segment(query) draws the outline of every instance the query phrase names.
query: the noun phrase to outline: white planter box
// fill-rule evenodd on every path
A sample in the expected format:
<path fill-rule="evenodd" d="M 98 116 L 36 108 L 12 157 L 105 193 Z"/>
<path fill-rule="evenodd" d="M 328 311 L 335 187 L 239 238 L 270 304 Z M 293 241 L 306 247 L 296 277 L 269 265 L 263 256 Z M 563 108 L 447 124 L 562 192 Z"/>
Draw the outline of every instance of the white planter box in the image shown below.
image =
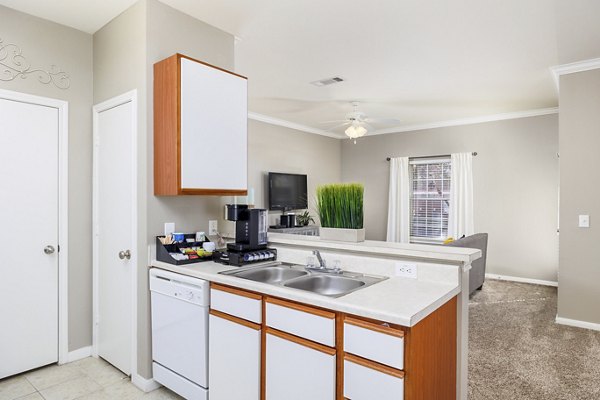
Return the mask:
<path fill-rule="evenodd" d="M 320 239 L 325 240 L 329 240 L 351 242 L 363 242 L 365 239 L 365 229 L 351 229 L 333 228 L 319 227 L 320 235 Z"/>

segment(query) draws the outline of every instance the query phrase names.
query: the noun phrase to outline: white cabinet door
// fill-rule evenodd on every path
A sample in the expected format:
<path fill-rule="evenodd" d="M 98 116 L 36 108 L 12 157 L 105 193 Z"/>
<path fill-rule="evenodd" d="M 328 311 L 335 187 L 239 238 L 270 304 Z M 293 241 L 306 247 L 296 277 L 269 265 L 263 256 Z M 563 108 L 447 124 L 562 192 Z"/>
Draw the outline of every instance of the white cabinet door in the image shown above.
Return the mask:
<path fill-rule="evenodd" d="M 249 322 L 241 321 L 237 322 L 214 315 L 212 310 L 209 320 L 209 391 L 211 400 L 259 400 L 260 394 L 261 326 Z"/>
<path fill-rule="evenodd" d="M 185 58 L 181 59 L 181 189 L 203 189 L 246 190 L 247 186 L 247 79 L 231 73 Z"/>
<path fill-rule="evenodd" d="M 316 344 L 311 347 L 285 339 L 268 332 L 266 342 L 266 400 L 334 400 L 336 393 L 336 357 L 333 348 L 330 353 L 315 348 L 321 347 L 329 349 Z"/>

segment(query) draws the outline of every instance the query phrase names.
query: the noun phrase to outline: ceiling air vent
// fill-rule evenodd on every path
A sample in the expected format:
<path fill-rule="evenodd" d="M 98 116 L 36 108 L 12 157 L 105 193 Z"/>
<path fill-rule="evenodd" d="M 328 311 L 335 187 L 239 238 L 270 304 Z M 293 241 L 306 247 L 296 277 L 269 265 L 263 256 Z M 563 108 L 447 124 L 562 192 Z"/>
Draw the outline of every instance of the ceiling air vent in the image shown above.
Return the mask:
<path fill-rule="evenodd" d="M 331 77 L 333 78 L 329 78 L 317 81 L 309 82 L 312 84 L 319 87 L 324 86 L 325 86 L 341 82 L 345 81 L 344 80 L 344 79 L 340 77 Z"/>

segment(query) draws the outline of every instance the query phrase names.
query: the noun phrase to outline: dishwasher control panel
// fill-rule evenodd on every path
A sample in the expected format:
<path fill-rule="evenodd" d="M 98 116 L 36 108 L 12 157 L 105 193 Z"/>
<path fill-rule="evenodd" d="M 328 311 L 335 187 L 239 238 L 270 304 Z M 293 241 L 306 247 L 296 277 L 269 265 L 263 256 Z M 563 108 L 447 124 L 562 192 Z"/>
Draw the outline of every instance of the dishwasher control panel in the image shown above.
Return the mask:
<path fill-rule="evenodd" d="M 156 269 L 150 270 L 150 289 L 151 291 L 202 306 L 209 306 L 209 282 L 207 281 L 170 272 Z"/>

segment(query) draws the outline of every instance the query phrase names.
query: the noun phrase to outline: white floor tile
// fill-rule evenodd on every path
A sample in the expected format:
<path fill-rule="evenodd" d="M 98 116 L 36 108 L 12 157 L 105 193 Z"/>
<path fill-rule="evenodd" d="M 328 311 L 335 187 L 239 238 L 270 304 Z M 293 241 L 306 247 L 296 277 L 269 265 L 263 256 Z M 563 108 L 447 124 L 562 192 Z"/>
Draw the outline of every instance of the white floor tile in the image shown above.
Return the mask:
<path fill-rule="evenodd" d="M 104 387 L 114 383 L 116 383 L 126 378 L 126 375 L 105 361 L 99 358 L 89 357 L 75 362 L 74 364 L 81 368 L 85 374 L 99 384 Z"/>
<path fill-rule="evenodd" d="M 74 364 L 66 364 L 61 366 L 55 365 L 28 372 L 24 374 L 25 377 L 36 389 L 41 390 L 73 379 L 80 378 L 85 376 L 82 370 Z"/>
<path fill-rule="evenodd" d="M 40 392 L 36 392 L 29 395 L 15 399 L 18 400 L 44 400 L 44 398 L 38 393 Z"/>
<path fill-rule="evenodd" d="M 102 387 L 90 378 L 86 376 L 85 377 L 73 379 L 45 389 L 40 391 L 45 400 L 72 400 L 94 392 L 100 391 Z M 118 397 L 114 398 L 118 400 Z"/>
<path fill-rule="evenodd" d="M 36 392 L 36 389 L 21 375 L 17 376 L 0 380 L 0 400 L 13 400 L 20 397 Z"/>

